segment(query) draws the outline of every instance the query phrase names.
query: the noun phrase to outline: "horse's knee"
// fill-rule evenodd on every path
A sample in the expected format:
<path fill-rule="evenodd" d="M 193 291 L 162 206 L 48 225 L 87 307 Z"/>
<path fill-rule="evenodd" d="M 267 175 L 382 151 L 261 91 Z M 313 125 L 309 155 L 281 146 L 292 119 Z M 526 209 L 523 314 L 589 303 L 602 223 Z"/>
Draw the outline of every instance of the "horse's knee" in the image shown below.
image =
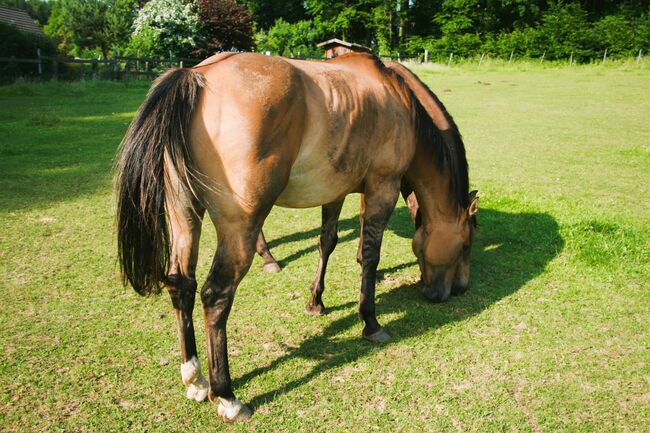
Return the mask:
<path fill-rule="evenodd" d="M 168 275 L 166 285 L 169 294 L 174 308 L 177 309 L 181 309 L 194 304 L 195 295 L 197 288 L 197 283 L 195 279 L 178 274 L 174 274 L 172 275 Z"/>

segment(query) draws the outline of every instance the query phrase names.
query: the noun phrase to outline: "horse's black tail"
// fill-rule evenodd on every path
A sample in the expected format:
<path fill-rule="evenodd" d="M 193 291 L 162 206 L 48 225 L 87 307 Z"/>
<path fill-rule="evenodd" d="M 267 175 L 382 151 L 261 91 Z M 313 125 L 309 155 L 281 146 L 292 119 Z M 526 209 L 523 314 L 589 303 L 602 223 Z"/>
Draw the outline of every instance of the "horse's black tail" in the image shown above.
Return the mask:
<path fill-rule="evenodd" d="M 161 76 L 155 81 L 129 128 L 122 142 L 117 156 L 115 183 L 117 203 L 118 254 L 124 284 L 130 283 L 140 295 L 159 294 L 166 280 L 169 264 L 170 244 L 165 205 L 166 187 L 170 171 L 174 170 L 180 179 L 189 187 L 189 176 L 192 164 L 189 149 L 189 129 L 191 116 L 198 102 L 201 89 L 204 85 L 203 76 L 196 71 L 188 69 L 172 69 Z"/>

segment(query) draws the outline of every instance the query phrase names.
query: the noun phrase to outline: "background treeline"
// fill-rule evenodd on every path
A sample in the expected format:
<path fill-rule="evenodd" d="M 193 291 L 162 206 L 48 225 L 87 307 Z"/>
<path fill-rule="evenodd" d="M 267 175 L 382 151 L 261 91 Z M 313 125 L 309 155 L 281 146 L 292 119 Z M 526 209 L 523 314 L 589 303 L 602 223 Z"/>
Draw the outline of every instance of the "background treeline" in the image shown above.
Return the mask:
<path fill-rule="evenodd" d="M 33 57 L 35 44 L 44 51 L 82 57 L 109 57 L 114 51 L 121 55 L 158 56 L 202 57 L 224 50 L 255 50 L 288 56 L 322 56 L 316 43 L 334 37 L 366 45 L 381 56 L 422 57 L 424 50 L 428 50 L 430 59 L 445 59 L 451 54 L 462 57 L 486 54 L 504 57 L 511 56 L 566 60 L 571 55 L 575 61 L 589 61 L 601 57 L 606 49 L 609 57 L 633 56 L 650 49 L 650 0 L 564 0 L 329 0 L 245 0 L 0 0 L 0 5 L 24 9 L 43 27 L 47 38 L 41 39 L 20 34 L 9 25 L 0 25 L 0 56 Z"/>

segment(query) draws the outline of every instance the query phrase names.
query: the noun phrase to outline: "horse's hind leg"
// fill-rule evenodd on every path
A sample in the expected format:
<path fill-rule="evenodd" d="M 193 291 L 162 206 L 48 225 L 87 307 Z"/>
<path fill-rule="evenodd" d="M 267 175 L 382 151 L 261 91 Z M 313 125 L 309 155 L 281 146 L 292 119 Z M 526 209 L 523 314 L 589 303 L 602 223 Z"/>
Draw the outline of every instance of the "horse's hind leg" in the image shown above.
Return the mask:
<path fill-rule="evenodd" d="M 321 234 L 318 247 L 320 255 L 320 259 L 316 274 L 311 287 L 311 296 L 305 310 L 310 314 L 317 315 L 324 314 L 325 308 L 321 298 L 325 287 L 325 277 L 327 265 L 329 257 L 334 250 L 338 241 L 337 228 L 338 221 L 344 201 L 342 200 L 337 202 L 332 203 L 322 206 L 322 221 Z"/>
<path fill-rule="evenodd" d="M 235 397 L 232 388 L 228 360 L 226 330 L 226 324 L 233 302 L 236 288 L 250 267 L 255 251 L 256 239 L 262 225 L 262 219 L 258 223 L 214 221 L 218 232 L 218 246 L 209 275 L 201 291 L 207 339 L 210 389 L 209 396 L 211 401 L 219 399 L 218 413 L 226 421 L 230 422 L 247 420 L 253 412 Z"/>
<path fill-rule="evenodd" d="M 263 268 L 265 272 L 270 273 L 277 273 L 281 271 L 281 269 L 272 255 L 269 248 L 262 230 L 260 232 L 257 239 L 256 246 L 256 250 L 258 254 L 263 260 Z"/>
<path fill-rule="evenodd" d="M 364 194 L 360 194 L 360 207 L 359 214 L 360 230 L 360 234 L 357 252 L 357 260 L 356 258 L 358 264 L 362 265 L 363 261 L 362 255 L 363 233 L 363 229 L 365 209 L 365 199 Z"/>
<path fill-rule="evenodd" d="M 384 230 L 392 213 L 399 195 L 399 179 L 370 179 L 366 181 L 367 185 L 364 196 L 365 208 L 362 233 L 362 279 L 359 309 L 359 315 L 364 322 L 363 337 L 374 342 L 386 342 L 391 338 L 379 324 L 376 318 L 375 305 L 375 295 L 376 273 L 380 257 L 380 249 Z"/>
<path fill-rule="evenodd" d="M 199 205 L 186 198 L 173 199 L 173 206 L 168 205 L 170 228 L 171 249 L 169 271 L 167 288 L 171 298 L 176 318 L 182 363 L 180 368 L 182 381 L 186 387 L 186 397 L 198 401 L 206 400 L 208 392 L 208 384 L 201 372 L 201 368 L 197 355 L 194 327 L 192 317 L 197 286 L 195 275 L 197 261 L 202 218 L 204 211 Z"/>

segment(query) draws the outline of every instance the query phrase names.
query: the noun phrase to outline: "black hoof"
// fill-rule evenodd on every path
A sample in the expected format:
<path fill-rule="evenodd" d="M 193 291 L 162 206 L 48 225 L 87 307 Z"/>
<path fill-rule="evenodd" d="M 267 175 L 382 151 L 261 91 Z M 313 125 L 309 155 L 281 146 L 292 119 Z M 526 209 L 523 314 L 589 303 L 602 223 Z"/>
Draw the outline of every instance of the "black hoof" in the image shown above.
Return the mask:
<path fill-rule="evenodd" d="M 380 328 L 380 329 L 372 334 L 368 335 L 363 335 L 363 338 L 371 342 L 381 344 L 386 343 L 391 340 L 391 338 L 389 334 L 382 328 Z"/>
<path fill-rule="evenodd" d="M 323 304 L 322 303 L 318 304 L 316 304 L 308 303 L 305 308 L 305 311 L 309 314 L 315 316 L 320 316 L 325 314 L 325 308 Z"/>

